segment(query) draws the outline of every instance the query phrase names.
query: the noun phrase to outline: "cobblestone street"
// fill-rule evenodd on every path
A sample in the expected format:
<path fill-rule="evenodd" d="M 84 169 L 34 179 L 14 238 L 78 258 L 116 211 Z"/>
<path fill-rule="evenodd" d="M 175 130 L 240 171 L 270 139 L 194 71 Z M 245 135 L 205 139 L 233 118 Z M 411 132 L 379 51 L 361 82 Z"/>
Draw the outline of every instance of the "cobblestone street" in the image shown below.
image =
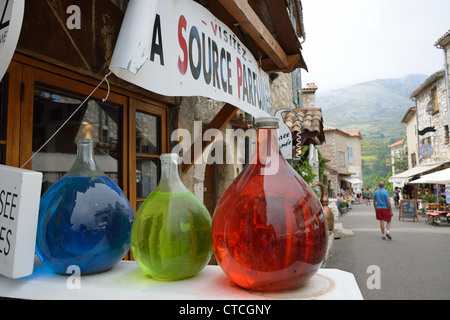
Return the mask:
<path fill-rule="evenodd" d="M 356 204 L 335 223 L 342 223 L 344 229 L 353 231 L 353 235 L 339 239 L 335 239 L 326 262 L 326 268 L 336 268 L 353 273 L 355 277 L 365 300 L 412 300 L 416 299 L 431 300 L 446 300 L 450 298 L 450 276 L 447 271 L 450 264 L 450 256 L 448 252 L 448 245 L 450 238 L 450 227 L 444 226 L 433 226 L 427 223 L 425 217 L 419 216 L 419 222 L 407 221 L 399 221 L 399 210 L 395 208 L 391 228 L 392 240 L 382 240 L 378 222 L 375 218 L 374 205 Z M 376 276 L 379 276 L 379 288 L 373 288 L 377 281 Z"/>

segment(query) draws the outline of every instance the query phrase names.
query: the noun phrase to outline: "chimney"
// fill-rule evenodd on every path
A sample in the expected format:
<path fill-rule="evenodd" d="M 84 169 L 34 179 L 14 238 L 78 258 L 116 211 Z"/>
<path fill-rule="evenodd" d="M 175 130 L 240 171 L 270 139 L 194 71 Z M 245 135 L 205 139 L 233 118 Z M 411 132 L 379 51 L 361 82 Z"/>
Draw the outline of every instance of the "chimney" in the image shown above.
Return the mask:
<path fill-rule="evenodd" d="M 307 84 L 306 88 L 302 88 L 303 100 L 303 108 L 315 108 L 316 106 L 316 100 L 315 93 L 318 89 L 318 87 L 313 83 L 307 83 Z"/>

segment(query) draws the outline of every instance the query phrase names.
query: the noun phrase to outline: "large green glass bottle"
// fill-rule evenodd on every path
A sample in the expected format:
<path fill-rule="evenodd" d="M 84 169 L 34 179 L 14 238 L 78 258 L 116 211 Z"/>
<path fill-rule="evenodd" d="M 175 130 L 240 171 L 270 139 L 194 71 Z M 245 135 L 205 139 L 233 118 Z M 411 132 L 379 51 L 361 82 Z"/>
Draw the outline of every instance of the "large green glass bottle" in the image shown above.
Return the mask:
<path fill-rule="evenodd" d="M 211 235 L 211 217 L 208 211 L 201 201 L 188 189 L 181 182 L 178 171 L 178 154 L 162 154 L 161 159 L 161 179 L 156 189 L 151 193 L 138 210 L 132 227 L 131 238 L 131 249 L 134 257 L 141 269 L 155 279 L 164 280 L 178 280 L 194 276 L 204 268 L 210 259 L 212 254 Z"/>

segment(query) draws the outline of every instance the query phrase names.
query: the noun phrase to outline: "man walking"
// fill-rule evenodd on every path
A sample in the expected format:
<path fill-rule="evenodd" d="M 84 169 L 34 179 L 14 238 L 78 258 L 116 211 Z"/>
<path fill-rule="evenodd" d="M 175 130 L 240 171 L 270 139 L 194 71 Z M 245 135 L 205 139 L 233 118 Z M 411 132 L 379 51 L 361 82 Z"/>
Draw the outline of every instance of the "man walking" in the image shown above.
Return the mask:
<path fill-rule="evenodd" d="M 385 183 L 380 181 L 379 188 L 374 193 L 373 198 L 373 202 L 376 213 L 376 219 L 380 221 L 380 226 L 382 234 L 382 240 L 387 238 L 392 239 L 390 232 L 391 223 L 391 219 L 393 215 L 391 206 L 389 193 L 385 189 Z M 386 221 L 386 229 L 384 223 Z"/>

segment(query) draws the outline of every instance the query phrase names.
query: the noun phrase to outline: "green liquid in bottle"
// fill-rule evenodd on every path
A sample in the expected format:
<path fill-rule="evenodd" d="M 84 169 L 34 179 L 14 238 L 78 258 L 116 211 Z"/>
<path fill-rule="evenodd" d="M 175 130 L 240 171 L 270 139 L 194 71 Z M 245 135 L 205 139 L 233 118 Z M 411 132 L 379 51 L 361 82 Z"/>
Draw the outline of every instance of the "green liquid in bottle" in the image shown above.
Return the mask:
<path fill-rule="evenodd" d="M 159 192 L 155 190 L 144 202 L 139 209 L 132 227 L 131 240 L 131 249 L 135 259 L 142 270 L 154 278 L 161 280 L 178 280 L 194 276 L 204 268 L 209 261 L 212 253 L 211 236 L 211 217 L 206 208 L 192 192 Z"/>

